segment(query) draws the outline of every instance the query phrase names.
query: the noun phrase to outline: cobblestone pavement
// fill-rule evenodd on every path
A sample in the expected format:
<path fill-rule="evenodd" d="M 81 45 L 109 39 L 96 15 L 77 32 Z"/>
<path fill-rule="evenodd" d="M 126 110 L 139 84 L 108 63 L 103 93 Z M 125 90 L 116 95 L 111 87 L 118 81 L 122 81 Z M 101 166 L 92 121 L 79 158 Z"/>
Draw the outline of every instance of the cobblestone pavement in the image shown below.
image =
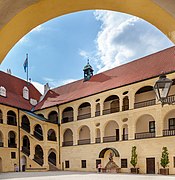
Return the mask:
<path fill-rule="evenodd" d="M 158 175 L 144 175 L 138 174 L 140 175 L 126 174 L 99 174 L 95 173 L 79 172 L 57 171 L 53 172 L 30 172 L 4 173 L 0 173 L 0 179 L 17 180 L 129 180 L 170 180 L 175 180 L 175 176 L 173 175 L 166 176 Z"/>

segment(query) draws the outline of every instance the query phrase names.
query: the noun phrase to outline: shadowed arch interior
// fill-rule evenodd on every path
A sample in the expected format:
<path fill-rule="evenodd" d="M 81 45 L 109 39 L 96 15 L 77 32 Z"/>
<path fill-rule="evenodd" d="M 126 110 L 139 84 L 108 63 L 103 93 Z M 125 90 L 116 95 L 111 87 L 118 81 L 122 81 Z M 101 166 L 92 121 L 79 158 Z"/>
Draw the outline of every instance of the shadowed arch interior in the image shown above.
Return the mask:
<path fill-rule="evenodd" d="M 114 153 L 115 157 L 120 157 L 119 152 L 114 148 L 106 148 L 102 150 L 99 155 L 99 158 L 104 158 L 104 156 L 106 152 L 106 151 L 110 150 Z"/>

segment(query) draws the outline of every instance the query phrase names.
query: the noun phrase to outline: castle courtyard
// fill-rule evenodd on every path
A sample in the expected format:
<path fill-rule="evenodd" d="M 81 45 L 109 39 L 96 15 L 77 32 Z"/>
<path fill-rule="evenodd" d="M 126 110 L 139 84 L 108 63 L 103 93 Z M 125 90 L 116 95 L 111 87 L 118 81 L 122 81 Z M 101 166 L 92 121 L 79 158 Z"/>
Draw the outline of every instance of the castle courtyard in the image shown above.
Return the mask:
<path fill-rule="evenodd" d="M 100 174 L 88 172 L 77 172 L 59 171 L 54 171 L 52 172 L 32 172 L 8 173 L 1 173 L 0 175 L 0 179 L 4 179 L 21 180 L 43 180 L 47 179 L 52 180 L 75 180 L 73 179 L 78 180 L 113 180 L 124 180 L 129 178 L 131 180 L 158 180 L 156 179 L 163 180 L 171 180 L 175 179 L 175 177 L 174 175 L 170 176 L 156 175 L 146 175 L 138 174 L 140 175 L 126 174 L 112 174 L 102 173 Z"/>

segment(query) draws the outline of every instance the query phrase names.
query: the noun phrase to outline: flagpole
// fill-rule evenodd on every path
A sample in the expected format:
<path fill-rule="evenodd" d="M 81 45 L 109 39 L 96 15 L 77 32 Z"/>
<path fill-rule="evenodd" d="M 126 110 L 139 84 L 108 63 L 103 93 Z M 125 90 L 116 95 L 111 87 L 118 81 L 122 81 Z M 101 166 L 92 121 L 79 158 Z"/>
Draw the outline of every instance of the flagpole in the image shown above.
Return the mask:
<path fill-rule="evenodd" d="M 26 54 L 27 64 L 27 83 L 28 81 L 28 66 L 29 68 L 28 63 L 29 65 L 28 58 L 28 53 Z"/>

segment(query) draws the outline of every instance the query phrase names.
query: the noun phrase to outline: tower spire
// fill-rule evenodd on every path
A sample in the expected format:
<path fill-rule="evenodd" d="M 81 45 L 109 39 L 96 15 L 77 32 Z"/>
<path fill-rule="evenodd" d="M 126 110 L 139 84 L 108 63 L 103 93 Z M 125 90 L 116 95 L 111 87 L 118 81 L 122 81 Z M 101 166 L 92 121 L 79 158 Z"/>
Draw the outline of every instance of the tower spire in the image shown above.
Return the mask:
<path fill-rule="evenodd" d="M 83 70 L 84 72 L 84 81 L 86 81 L 90 80 L 90 79 L 93 75 L 93 69 L 91 65 L 89 63 L 89 57 L 87 60 L 87 64 L 84 68 Z"/>

